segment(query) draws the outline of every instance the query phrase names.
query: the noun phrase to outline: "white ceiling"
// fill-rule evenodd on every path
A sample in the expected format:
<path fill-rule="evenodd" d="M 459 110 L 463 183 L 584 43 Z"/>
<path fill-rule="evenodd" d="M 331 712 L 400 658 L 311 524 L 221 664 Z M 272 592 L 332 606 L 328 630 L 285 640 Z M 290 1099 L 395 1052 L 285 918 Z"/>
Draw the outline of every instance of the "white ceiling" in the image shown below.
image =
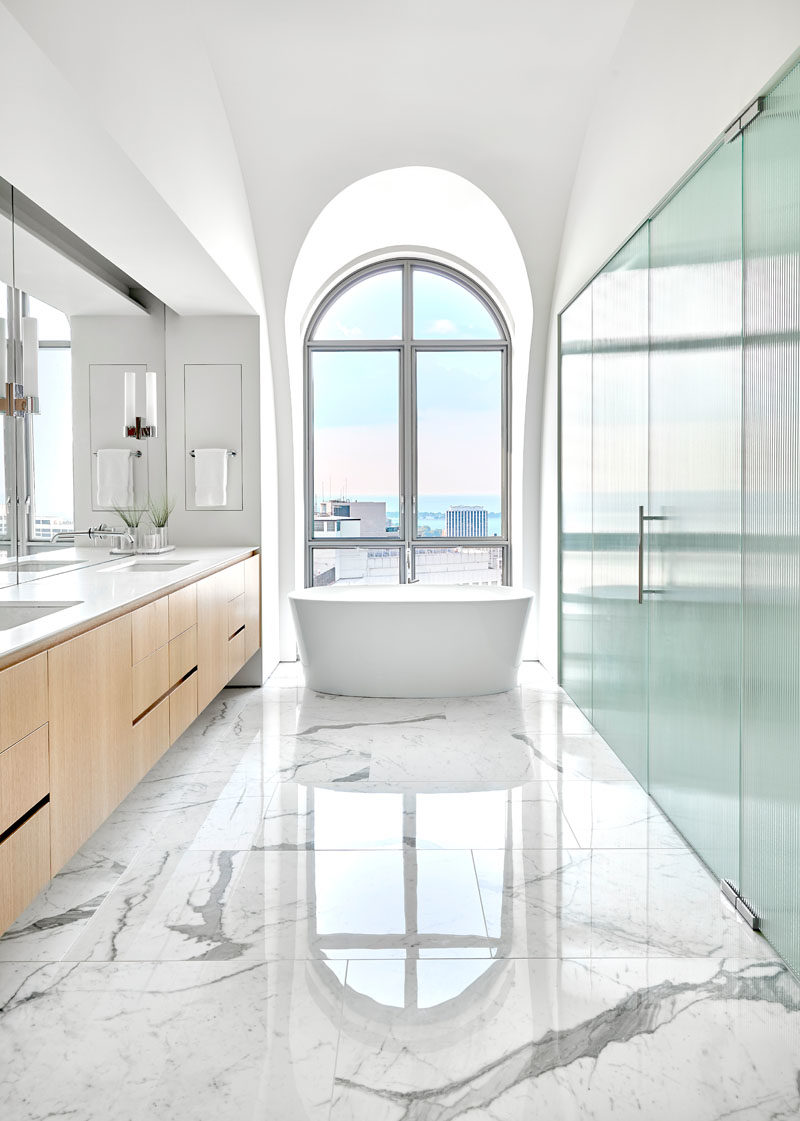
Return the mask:
<path fill-rule="evenodd" d="M 494 0 L 414 0 L 392 5 L 360 0 L 289 2 L 190 0 L 141 0 L 135 5 L 108 4 L 107 0 L 7 0 L 5 5 L 83 100 L 86 108 L 252 305 L 258 303 L 256 273 L 263 283 L 271 324 L 281 321 L 291 269 L 308 228 L 328 201 L 349 183 L 373 172 L 406 165 L 439 166 L 468 178 L 489 195 L 505 214 L 521 246 L 540 303 L 547 303 L 569 192 L 595 90 L 608 63 L 635 0 Z M 194 286 L 188 275 L 183 310 L 190 310 Z"/>

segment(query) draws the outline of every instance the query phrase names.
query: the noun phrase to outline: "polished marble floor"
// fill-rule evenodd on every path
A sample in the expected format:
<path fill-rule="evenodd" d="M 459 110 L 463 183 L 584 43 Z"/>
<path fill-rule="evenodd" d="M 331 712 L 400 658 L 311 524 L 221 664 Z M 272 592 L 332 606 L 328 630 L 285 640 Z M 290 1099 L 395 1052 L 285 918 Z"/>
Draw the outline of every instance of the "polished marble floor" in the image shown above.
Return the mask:
<path fill-rule="evenodd" d="M 579 1121 L 768 1121 L 800 1118 L 800 988 L 768 946 L 721 901 L 717 884 L 574 706 L 536 663 L 525 663 L 515 692 L 469 700 L 379 700 L 328 697 L 306 691 L 297 665 L 282 665 L 261 690 L 225 690 L 0 941 L 0 1117 L 7 1121 L 173 1121 Z"/>

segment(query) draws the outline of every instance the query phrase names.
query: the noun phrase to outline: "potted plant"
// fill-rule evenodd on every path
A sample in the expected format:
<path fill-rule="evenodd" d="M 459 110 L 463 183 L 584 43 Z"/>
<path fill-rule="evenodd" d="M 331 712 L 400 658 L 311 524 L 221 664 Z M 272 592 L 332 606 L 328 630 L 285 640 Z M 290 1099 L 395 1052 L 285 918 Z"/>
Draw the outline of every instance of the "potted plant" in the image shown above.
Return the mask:
<path fill-rule="evenodd" d="M 114 510 L 121 519 L 135 540 L 137 547 L 140 543 L 142 529 L 140 528 L 142 519 L 146 511 L 147 507 L 134 505 L 128 507 L 114 506 Z"/>
<path fill-rule="evenodd" d="M 175 499 L 165 495 L 157 499 L 150 498 L 148 502 L 147 511 L 154 530 L 152 546 L 148 541 L 148 546 L 155 550 L 159 550 L 167 548 L 169 544 L 168 537 L 168 519 L 175 506 Z"/>

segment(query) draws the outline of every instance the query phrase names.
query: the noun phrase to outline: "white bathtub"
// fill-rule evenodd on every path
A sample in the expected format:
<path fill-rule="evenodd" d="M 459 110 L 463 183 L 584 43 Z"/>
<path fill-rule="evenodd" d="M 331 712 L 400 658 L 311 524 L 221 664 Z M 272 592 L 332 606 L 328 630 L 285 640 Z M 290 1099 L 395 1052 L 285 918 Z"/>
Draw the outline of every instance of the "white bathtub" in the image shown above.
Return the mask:
<path fill-rule="evenodd" d="M 516 685 L 524 634 L 533 596 L 528 590 L 503 587 L 460 587 L 412 584 L 408 585 L 316 588 L 289 593 L 307 686 L 319 692 L 356 696 L 395 697 L 436 697 L 473 696 L 507 691 Z"/>

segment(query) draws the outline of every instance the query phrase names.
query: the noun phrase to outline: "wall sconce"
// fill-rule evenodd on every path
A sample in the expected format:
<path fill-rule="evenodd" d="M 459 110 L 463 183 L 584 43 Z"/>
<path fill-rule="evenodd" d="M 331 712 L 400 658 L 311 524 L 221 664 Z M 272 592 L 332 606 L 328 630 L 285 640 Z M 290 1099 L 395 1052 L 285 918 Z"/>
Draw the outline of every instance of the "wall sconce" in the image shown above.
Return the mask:
<path fill-rule="evenodd" d="M 6 381 L 8 365 L 8 346 L 11 340 L 6 340 L 6 321 L 0 318 L 0 381 L 5 387 L 4 395 L 0 400 L 0 414 L 20 419 L 27 414 L 39 414 L 38 377 L 38 325 L 36 319 L 31 317 L 23 317 L 21 351 L 22 383 Z"/>
<path fill-rule="evenodd" d="M 124 401 L 124 436 L 139 439 L 157 437 L 157 376 L 155 371 L 146 371 L 145 376 L 145 416 L 138 416 L 136 410 L 136 371 L 125 371 Z"/>

